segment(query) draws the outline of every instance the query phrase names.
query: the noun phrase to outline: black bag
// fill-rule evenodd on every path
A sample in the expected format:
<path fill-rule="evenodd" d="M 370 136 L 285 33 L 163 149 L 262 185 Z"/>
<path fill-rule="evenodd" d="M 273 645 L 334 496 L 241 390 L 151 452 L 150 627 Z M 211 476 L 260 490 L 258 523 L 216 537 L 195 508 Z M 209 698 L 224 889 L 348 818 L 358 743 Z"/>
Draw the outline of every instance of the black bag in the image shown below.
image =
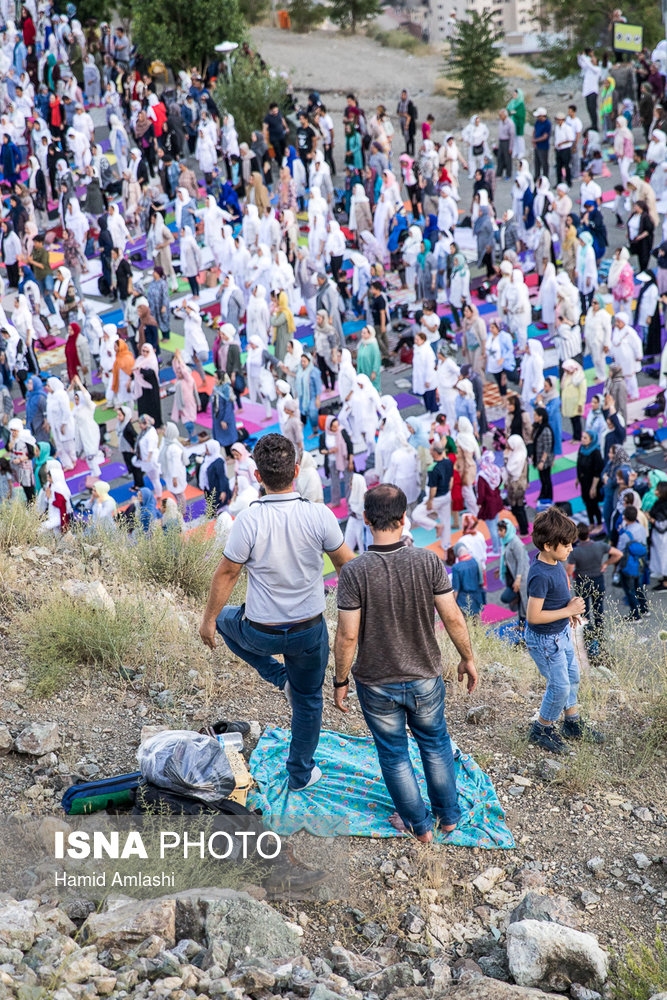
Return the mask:
<path fill-rule="evenodd" d="M 340 401 L 331 401 L 324 404 L 319 408 L 318 413 L 319 415 L 328 416 L 337 414 L 339 412 L 341 405 Z"/>
<path fill-rule="evenodd" d="M 473 145 L 472 150 L 474 156 L 481 156 L 484 152 L 484 143 L 481 144 Z"/>
<path fill-rule="evenodd" d="M 246 387 L 246 382 L 244 376 L 240 373 L 236 372 L 234 376 L 233 381 L 233 386 L 234 392 L 238 395 L 242 394 Z"/>
<path fill-rule="evenodd" d="M 98 291 L 101 296 L 109 296 L 111 289 L 109 283 L 104 275 L 100 275 L 98 282 Z"/>
<path fill-rule="evenodd" d="M 138 784 L 135 794 L 135 805 L 132 813 L 161 812 L 177 815 L 220 814 L 244 816 L 251 816 L 256 815 L 246 807 L 228 798 L 223 797 L 213 802 L 206 802 L 194 796 L 187 796 L 161 788 L 143 779 Z"/>
<path fill-rule="evenodd" d="M 207 393 L 200 390 L 198 390 L 199 401 L 198 412 L 201 413 L 205 413 L 207 410 L 210 398 L 210 394 Z"/>

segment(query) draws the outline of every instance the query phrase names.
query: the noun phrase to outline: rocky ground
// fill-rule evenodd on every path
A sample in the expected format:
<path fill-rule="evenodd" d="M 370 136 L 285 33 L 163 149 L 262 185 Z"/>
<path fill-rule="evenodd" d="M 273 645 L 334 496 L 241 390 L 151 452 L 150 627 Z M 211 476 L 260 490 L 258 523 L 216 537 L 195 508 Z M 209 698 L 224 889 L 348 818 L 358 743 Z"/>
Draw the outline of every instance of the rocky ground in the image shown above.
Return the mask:
<path fill-rule="evenodd" d="M 347 898 L 283 898 L 268 904 L 263 889 L 207 903 L 211 891 L 199 891 L 200 902 L 141 903 L 106 899 L 97 916 L 88 916 L 95 905 L 75 894 L 60 904 L 38 871 L 28 892 L 0 893 L 0 996 L 34 1000 L 110 997 L 231 998 L 307 997 L 311 1000 L 455 997 L 467 1000 L 543 997 L 518 987 L 565 991 L 577 999 L 611 994 L 604 985 L 610 966 L 633 938 L 650 944 L 667 908 L 666 718 L 660 718 L 655 696 L 666 677 L 659 656 L 647 671 L 642 668 L 658 642 L 637 651 L 636 638 L 612 624 L 619 657 L 608 676 L 596 672 L 584 682 L 583 700 L 609 739 L 603 750 L 586 746 L 564 760 L 550 759 L 525 744 L 526 723 L 537 709 L 540 685 L 526 654 L 500 646 L 473 630 L 481 683 L 472 700 L 449 683 L 448 718 L 453 737 L 492 777 L 517 844 L 516 850 L 487 852 L 446 846 L 424 847 L 407 838 L 349 841 Z M 141 584 L 121 573 L 107 544 L 68 537 L 60 542 L 12 546 L 2 557 L 2 640 L 5 651 L 0 708 L 0 792 L 5 810 L 28 827 L 58 813 L 63 790 L 72 782 L 134 770 L 143 727 L 197 728 L 220 717 L 256 720 L 259 726 L 289 724 L 285 702 L 224 650 L 209 654 L 195 636 L 202 604 L 170 589 Z M 117 672 L 83 667 L 68 674 L 48 699 L 35 697 L 25 639 L 44 601 L 53 601 L 64 586 L 72 601 L 125 609 L 128 600 L 167 617 Z M 344 732 L 364 733 L 364 722 L 353 698 L 351 714 L 343 718 L 326 704 L 324 726 Z M 234 918 L 220 931 L 220 908 L 230 908 Z M 14 888 L 5 872 L 2 890 Z"/>

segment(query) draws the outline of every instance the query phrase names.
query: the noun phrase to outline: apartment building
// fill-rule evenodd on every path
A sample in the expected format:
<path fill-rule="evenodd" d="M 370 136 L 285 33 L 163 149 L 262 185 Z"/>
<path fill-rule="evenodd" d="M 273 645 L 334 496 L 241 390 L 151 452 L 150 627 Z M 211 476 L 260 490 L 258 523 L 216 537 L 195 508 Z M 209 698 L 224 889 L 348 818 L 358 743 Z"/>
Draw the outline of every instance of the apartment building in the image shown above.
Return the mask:
<path fill-rule="evenodd" d="M 503 34 L 507 51 L 520 50 L 529 51 L 533 46 L 537 48 L 537 37 L 540 31 L 540 26 L 535 13 L 540 0 L 429 0 L 429 37 L 432 42 L 444 41 L 451 37 L 458 20 L 462 20 L 474 12 L 481 14 L 491 9 L 499 29 Z"/>

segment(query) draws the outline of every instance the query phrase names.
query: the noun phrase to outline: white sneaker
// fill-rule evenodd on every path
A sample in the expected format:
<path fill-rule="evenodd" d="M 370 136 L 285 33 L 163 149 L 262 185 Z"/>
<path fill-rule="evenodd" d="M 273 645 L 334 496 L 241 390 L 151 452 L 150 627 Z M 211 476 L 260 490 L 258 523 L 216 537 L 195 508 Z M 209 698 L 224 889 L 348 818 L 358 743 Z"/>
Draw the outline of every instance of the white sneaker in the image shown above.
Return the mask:
<path fill-rule="evenodd" d="M 312 769 L 311 775 L 306 785 L 299 788 L 289 788 L 290 791 L 300 791 L 305 790 L 312 786 L 319 781 L 322 776 L 322 772 L 320 768 L 316 765 Z"/>

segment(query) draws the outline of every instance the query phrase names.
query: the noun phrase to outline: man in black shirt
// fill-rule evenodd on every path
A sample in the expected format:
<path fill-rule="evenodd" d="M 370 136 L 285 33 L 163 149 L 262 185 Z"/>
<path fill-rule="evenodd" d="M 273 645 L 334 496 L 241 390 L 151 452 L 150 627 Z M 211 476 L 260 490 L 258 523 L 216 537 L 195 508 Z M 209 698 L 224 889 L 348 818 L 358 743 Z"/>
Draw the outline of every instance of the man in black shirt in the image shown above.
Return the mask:
<path fill-rule="evenodd" d="M 299 112 L 299 125 L 297 129 L 297 142 L 299 155 L 307 174 L 309 165 L 313 157 L 314 148 L 316 140 L 316 135 L 305 112 Z"/>
<path fill-rule="evenodd" d="M 420 526 L 430 530 L 436 527 L 437 537 L 445 553 L 451 541 L 451 495 L 450 486 L 454 470 L 452 462 L 445 456 L 444 447 L 440 444 L 433 443 L 430 450 L 434 463 L 428 474 L 426 498 L 413 511 L 410 519 L 413 526 Z"/>
<path fill-rule="evenodd" d="M 113 247 L 111 252 L 112 260 L 112 270 L 114 287 L 120 299 L 124 318 L 126 317 L 127 305 L 127 301 L 133 290 L 132 277 L 132 268 L 130 264 L 117 247 Z"/>
<path fill-rule="evenodd" d="M 275 162 L 280 170 L 285 152 L 288 132 L 288 127 L 284 117 L 280 111 L 278 103 L 274 102 L 270 105 L 268 112 L 263 121 L 264 140 L 273 147 L 275 154 Z"/>
<path fill-rule="evenodd" d="M 370 295 L 369 304 L 373 320 L 377 341 L 382 357 L 382 363 L 386 366 L 393 366 L 393 362 L 391 361 L 387 337 L 387 302 L 382 290 L 382 286 L 380 282 L 372 282 L 370 289 Z"/>

